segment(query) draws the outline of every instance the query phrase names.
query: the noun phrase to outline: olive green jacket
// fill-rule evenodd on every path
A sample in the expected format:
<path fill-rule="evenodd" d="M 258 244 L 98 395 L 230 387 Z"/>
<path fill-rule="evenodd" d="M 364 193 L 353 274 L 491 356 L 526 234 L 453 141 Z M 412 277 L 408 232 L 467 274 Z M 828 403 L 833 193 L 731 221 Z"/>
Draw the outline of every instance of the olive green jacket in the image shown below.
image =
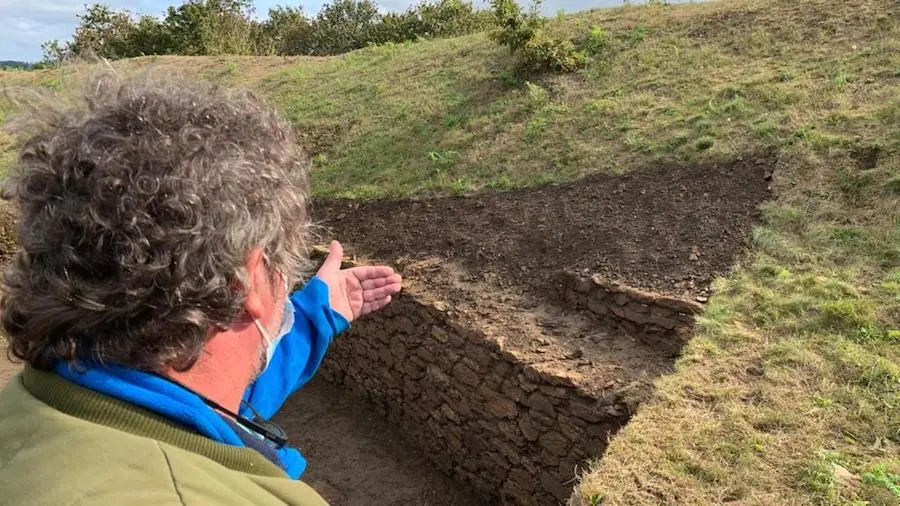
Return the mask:
<path fill-rule="evenodd" d="M 287 505 L 318 506 L 327 504 L 316 492 L 304 483 L 292 480 L 278 467 L 254 450 L 224 445 L 185 429 L 149 411 L 71 383 L 54 374 L 26 367 L 22 373 L 14 377 L 0 395 L 0 504 L 25 506 L 40 505 L 225 505 Z"/>

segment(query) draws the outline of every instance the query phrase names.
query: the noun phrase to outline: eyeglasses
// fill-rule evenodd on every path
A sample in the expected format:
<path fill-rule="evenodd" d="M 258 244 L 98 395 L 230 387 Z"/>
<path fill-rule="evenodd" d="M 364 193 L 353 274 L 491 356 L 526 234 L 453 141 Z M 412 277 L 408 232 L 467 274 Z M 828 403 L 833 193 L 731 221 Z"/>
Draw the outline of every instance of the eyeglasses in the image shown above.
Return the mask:
<path fill-rule="evenodd" d="M 174 380 L 163 375 L 151 372 L 150 374 L 176 385 L 192 393 L 202 400 L 206 405 L 227 415 L 234 419 L 235 422 L 255 433 L 272 443 L 275 449 L 282 449 L 288 442 L 288 437 L 286 431 L 278 425 L 273 422 L 267 421 L 263 419 L 250 404 L 242 400 L 241 404 L 249 409 L 259 421 L 255 421 L 242 416 L 228 409 L 216 402 Z"/>

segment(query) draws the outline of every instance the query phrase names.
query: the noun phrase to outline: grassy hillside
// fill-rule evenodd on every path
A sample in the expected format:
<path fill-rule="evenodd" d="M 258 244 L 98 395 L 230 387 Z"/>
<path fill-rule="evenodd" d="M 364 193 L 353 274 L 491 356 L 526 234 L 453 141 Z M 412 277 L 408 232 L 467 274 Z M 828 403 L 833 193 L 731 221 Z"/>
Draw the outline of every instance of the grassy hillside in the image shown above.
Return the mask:
<path fill-rule="evenodd" d="M 615 173 L 659 163 L 729 160 L 779 152 L 772 183 L 777 199 L 765 206 L 765 223 L 753 231 L 754 248 L 727 279 L 720 279 L 696 338 L 687 348 L 675 374 L 660 381 L 656 396 L 613 441 L 606 458 L 586 471 L 573 499 L 588 504 L 900 504 L 900 246 L 900 4 L 893 0 L 735 0 L 729 2 L 663 7 L 632 7 L 584 13 L 554 21 L 553 30 L 581 38 L 593 30 L 592 43 L 604 48 L 582 73 L 539 77 L 518 75 L 509 54 L 482 34 L 455 39 L 371 48 L 332 58 L 144 58 L 117 64 L 124 72 L 147 66 L 159 72 L 176 71 L 260 90 L 282 108 L 300 130 L 315 160 L 314 189 L 319 196 L 392 197 L 515 187 L 571 180 L 596 172 Z M 59 85 L 71 76 L 52 71 L 0 73 L 0 85 Z M 0 136 L 0 164 L 10 160 L 10 140 Z M 0 102 L 0 117 L 10 113 L 8 103 Z"/>

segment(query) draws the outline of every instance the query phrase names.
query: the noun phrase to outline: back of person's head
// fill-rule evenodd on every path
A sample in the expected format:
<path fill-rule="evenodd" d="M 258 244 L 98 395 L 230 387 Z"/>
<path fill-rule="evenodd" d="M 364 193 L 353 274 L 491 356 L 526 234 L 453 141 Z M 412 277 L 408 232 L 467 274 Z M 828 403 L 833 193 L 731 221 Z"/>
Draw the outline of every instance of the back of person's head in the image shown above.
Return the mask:
<path fill-rule="evenodd" d="M 289 124 L 254 95 L 181 79 L 122 78 L 107 70 L 86 82 L 75 101 L 71 92 L 19 100 L 20 114 L 11 131 L 20 139 L 22 147 L 3 196 L 15 203 L 18 211 L 17 234 L 20 247 L 3 277 L 2 324 L 12 354 L 40 368 L 49 368 L 58 360 L 93 359 L 154 371 L 191 368 L 213 328 L 228 328 L 243 315 L 246 252 L 254 247 L 261 247 L 272 271 L 287 273 L 292 283 L 307 266 L 308 201 L 308 160 L 295 141 Z"/>

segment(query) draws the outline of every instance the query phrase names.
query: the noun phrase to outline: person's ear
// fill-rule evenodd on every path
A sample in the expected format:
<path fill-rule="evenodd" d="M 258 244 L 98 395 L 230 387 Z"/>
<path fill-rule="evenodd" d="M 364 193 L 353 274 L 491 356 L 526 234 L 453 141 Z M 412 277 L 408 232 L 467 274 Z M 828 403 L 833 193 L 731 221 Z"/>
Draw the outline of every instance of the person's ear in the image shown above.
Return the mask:
<path fill-rule="evenodd" d="M 266 292 L 269 288 L 268 275 L 265 263 L 262 249 L 258 247 L 254 247 L 247 253 L 245 267 L 248 279 L 247 294 L 244 309 L 251 319 L 260 319 L 264 318 L 265 312 L 265 305 L 264 300 Z"/>

